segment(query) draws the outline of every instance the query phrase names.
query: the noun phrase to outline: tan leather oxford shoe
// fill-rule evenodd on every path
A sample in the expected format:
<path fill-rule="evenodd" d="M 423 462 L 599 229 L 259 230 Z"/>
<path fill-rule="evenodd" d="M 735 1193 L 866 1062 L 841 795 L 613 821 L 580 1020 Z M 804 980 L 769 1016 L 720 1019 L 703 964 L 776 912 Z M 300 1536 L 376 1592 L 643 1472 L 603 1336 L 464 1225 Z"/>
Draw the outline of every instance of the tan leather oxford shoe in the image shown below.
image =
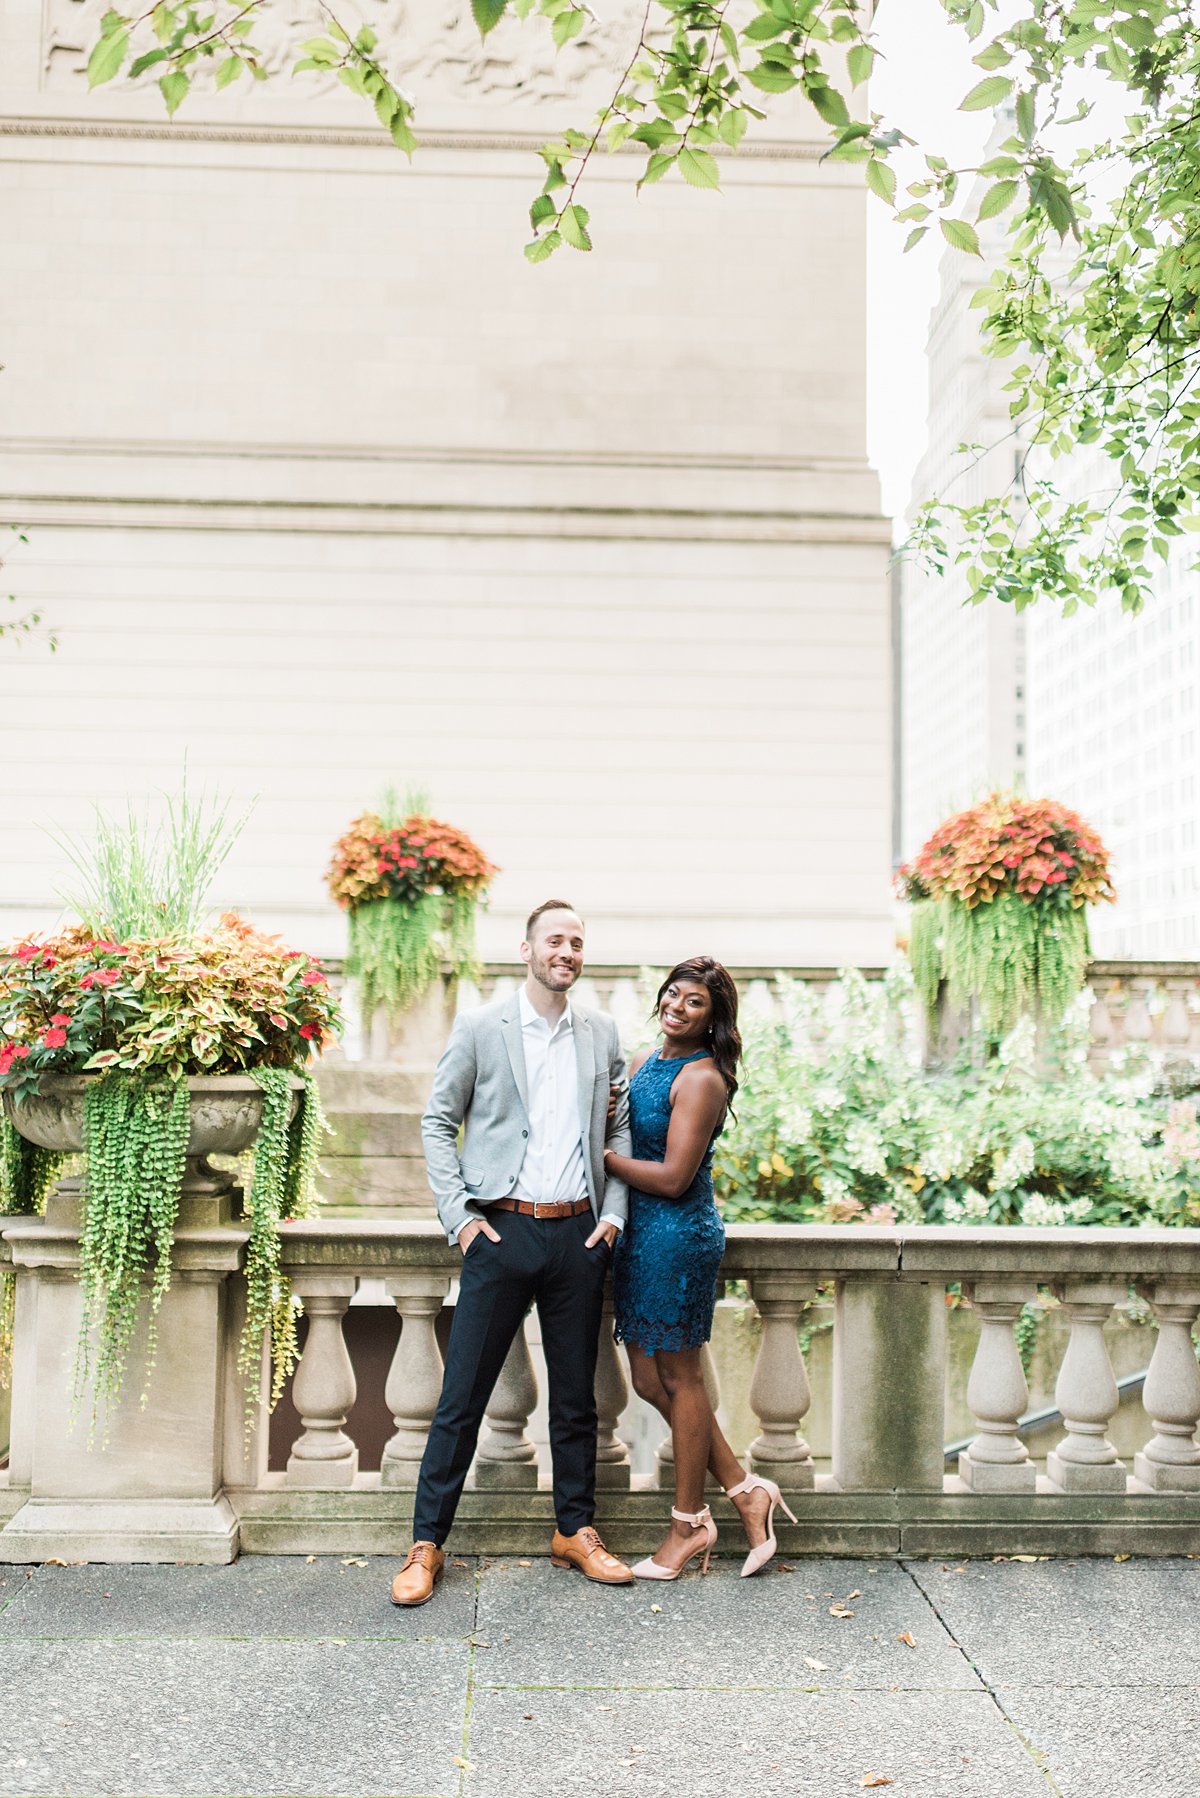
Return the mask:
<path fill-rule="evenodd" d="M 607 1551 L 596 1528 L 588 1526 L 568 1537 L 556 1530 L 551 1543 L 551 1562 L 554 1567 L 578 1570 L 593 1582 L 616 1585 L 632 1584 L 635 1577 L 629 1567 Z"/>
<path fill-rule="evenodd" d="M 416 1606 L 426 1603 L 433 1595 L 437 1582 L 443 1577 L 445 1557 L 443 1551 L 430 1541 L 417 1541 L 410 1549 L 402 1569 L 395 1577 L 391 1591 L 391 1601 L 398 1606 Z"/>

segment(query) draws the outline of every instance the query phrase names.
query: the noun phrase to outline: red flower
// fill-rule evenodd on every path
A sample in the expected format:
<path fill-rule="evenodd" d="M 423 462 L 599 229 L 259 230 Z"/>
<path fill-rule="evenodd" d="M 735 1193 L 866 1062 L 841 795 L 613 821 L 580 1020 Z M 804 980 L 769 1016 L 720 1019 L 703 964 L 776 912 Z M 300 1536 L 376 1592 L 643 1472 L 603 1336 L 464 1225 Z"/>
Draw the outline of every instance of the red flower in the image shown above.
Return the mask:
<path fill-rule="evenodd" d="M 65 1045 L 67 1039 L 65 1030 L 61 1028 L 50 1028 L 43 1033 L 42 1041 L 45 1046 L 55 1048 Z"/>
<path fill-rule="evenodd" d="M 43 965 L 47 970 L 57 965 L 58 958 L 46 953 L 43 958 Z"/>
<path fill-rule="evenodd" d="M 54 1013 L 50 1021 L 54 1025 L 69 1025 L 71 1021 L 69 1014 L 61 1013 Z"/>
<path fill-rule="evenodd" d="M 19 946 L 16 951 L 17 959 L 24 963 L 29 961 L 39 954 L 39 946 L 34 943 L 26 943 Z"/>
<path fill-rule="evenodd" d="M 313 971 L 308 971 L 303 974 L 301 978 L 301 984 L 306 986 L 321 985 L 327 984 L 326 977 L 321 973 Z"/>
<path fill-rule="evenodd" d="M 116 983 L 120 978 L 120 970 L 107 968 L 96 971 L 94 977 L 96 982 L 107 987 Z"/>
<path fill-rule="evenodd" d="M 320 1035 L 320 1027 L 312 1023 L 306 1023 L 300 1027 L 299 1033 L 301 1037 L 310 1040 Z"/>
<path fill-rule="evenodd" d="M 13 1046 L 11 1052 L 12 1056 L 19 1059 L 28 1057 L 31 1052 L 30 1045 L 19 1044 Z"/>

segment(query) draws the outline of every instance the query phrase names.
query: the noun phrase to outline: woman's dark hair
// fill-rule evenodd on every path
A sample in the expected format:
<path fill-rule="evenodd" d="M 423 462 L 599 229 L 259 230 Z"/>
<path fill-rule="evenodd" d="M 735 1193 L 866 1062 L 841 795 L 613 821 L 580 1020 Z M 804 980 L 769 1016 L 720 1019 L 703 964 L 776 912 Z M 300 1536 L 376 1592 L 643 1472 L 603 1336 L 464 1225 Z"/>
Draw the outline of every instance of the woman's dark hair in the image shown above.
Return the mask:
<path fill-rule="evenodd" d="M 672 984 L 684 980 L 703 985 L 709 993 L 713 1005 L 709 1032 L 709 1044 L 714 1063 L 725 1081 L 730 1106 L 738 1089 L 737 1066 L 742 1054 L 742 1041 L 737 1027 L 738 993 L 734 981 L 724 966 L 710 956 L 697 956 L 680 962 L 672 969 L 657 992 L 654 1015 L 656 1019 L 664 995 Z"/>

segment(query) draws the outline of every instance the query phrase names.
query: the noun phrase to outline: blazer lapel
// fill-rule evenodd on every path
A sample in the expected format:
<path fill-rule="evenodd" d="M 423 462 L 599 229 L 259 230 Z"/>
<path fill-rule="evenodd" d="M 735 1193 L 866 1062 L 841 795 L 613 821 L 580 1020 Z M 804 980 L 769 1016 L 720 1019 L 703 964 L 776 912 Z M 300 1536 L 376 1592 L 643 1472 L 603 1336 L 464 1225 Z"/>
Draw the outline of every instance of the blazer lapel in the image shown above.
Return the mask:
<path fill-rule="evenodd" d="M 523 1050 L 521 1022 L 519 1008 L 514 1004 L 510 1012 L 502 1017 L 502 1034 L 520 1099 L 528 1116 L 529 1103 L 526 1068 Z"/>
<path fill-rule="evenodd" d="M 594 1048 L 590 1020 L 578 1011 L 573 1012 L 573 1028 L 577 1072 L 578 1104 L 582 1142 L 586 1151 L 590 1142 L 595 1071 Z"/>

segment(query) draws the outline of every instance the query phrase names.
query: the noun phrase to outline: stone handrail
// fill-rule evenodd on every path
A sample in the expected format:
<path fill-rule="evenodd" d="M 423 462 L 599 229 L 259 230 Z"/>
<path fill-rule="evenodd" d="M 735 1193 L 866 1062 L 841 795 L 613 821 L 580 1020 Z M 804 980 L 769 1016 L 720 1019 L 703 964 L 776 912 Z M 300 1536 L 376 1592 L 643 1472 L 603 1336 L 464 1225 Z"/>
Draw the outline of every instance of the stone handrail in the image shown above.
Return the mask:
<path fill-rule="evenodd" d="M 1200 1231 L 730 1225 L 723 1280 L 744 1286 L 755 1352 L 748 1404 L 758 1423 L 749 1462 L 801 1499 L 800 1522 L 780 1537 L 789 1552 L 866 1553 L 1200 1552 L 1200 1375 L 1190 1336 L 1200 1310 Z M 235 1552 L 393 1551 L 404 1541 L 423 1447 L 439 1393 L 443 1340 L 460 1260 L 435 1224 L 419 1220 L 325 1218 L 283 1226 L 280 1264 L 309 1319 L 291 1394 L 300 1422 L 285 1465 L 269 1466 L 266 1408 L 243 1429 L 235 1361 L 240 1321 L 239 1282 L 230 1275 L 246 1235 L 238 1222 L 181 1229 L 178 1288 L 189 1339 L 171 1343 L 165 1312 L 151 1403 L 140 1408 L 134 1379 L 106 1442 L 90 1442 L 82 1429 L 68 1447 L 40 1427 L 62 1369 L 64 1281 L 70 1280 L 71 1225 L 0 1218 L 0 1234 L 18 1275 L 12 1468 L 0 1490 L 0 1559 L 223 1559 Z M 538 1399 L 535 1355 L 519 1335 L 495 1390 L 453 1539 L 466 1552 L 543 1552 L 553 1517 L 527 1430 Z M 618 1424 L 630 1400 L 623 1362 L 605 1322 L 597 1375 L 599 1517 L 610 1543 L 622 1553 L 652 1548 L 665 1518 L 672 1472 L 667 1443 L 650 1478 L 636 1478 Z M 1015 1330 L 1025 1304 L 1050 1287 L 1070 1326 L 1054 1394 L 1065 1422 L 1041 1474 L 1015 1428 L 1029 1401 Z M 400 1319 L 399 1339 L 382 1387 L 392 1422 L 378 1472 L 362 1472 L 349 1420 L 360 1380 L 343 1334 L 352 1302 L 391 1303 Z M 1134 1287 L 1154 1311 L 1158 1333 L 1143 1394 L 1149 1438 L 1126 1466 L 1107 1437 L 1119 1400 L 1103 1326 Z M 947 1288 L 954 1285 L 978 1318 L 979 1336 L 967 1394 L 978 1428 L 955 1473 L 944 1473 Z M 819 1286 L 833 1288 L 833 1440 L 830 1472 L 818 1472 L 803 1431 L 810 1398 L 800 1327 Z"/>

